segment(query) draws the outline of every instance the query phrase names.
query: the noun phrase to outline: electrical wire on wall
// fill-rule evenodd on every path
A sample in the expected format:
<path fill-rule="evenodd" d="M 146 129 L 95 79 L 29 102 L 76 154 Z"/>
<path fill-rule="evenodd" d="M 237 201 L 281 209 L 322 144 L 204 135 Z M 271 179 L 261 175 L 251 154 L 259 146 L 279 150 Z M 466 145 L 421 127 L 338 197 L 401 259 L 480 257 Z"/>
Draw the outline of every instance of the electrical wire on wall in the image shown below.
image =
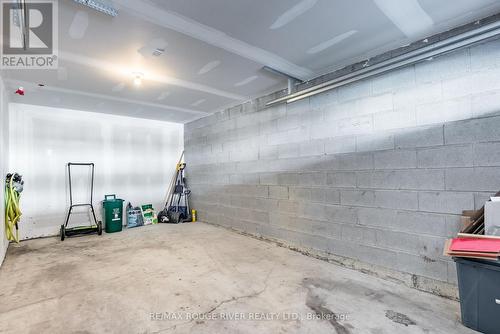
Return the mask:
<path fill-rule="evenodd" d="M 9 241 L 19 242 L 19 236 L 18 225 L 20 218 L 22 214 L 20 210 L 20 194 L 23 190 L 24 181 L 22 180 L 22 176 L 17 173 L 12 174 L 8 173 L 6 177 L 5 192 L 5 220 L 6 236 Z"/>

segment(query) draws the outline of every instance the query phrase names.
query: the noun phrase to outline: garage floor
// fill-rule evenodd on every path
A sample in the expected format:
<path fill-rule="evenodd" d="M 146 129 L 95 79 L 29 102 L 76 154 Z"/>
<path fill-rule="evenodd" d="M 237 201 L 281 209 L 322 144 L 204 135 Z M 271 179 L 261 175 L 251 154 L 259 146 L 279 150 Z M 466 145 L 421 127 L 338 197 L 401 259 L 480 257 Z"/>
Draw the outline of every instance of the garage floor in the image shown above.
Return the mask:
<path fill-rule="evenodd" d="M 459 323 L 459 304 L 454 302 L 302 255 L 284 248 L 209 225 L 198 223 L 179 225 L 158 225 L 134 229 L 110 235 L 73 238 L 62 242 L 55 238 L 33 240 L 10 246 L 5 262 L 0 271 L 0 332 L 25 333 L 169 333 L 382 333 L 473 333 Z"/>

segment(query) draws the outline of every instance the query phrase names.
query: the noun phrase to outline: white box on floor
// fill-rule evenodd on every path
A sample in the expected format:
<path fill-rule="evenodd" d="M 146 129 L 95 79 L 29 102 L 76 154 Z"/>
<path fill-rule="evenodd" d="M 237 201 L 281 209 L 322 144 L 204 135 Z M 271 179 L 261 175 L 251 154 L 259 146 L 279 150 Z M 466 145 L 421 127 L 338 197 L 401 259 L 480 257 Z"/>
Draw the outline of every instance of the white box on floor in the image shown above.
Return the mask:
<path fill-rule="evenodd" d="M 489 201 L 485 203 L 485 235 L 491 235 L 500 236 L 500 201 Z"/>

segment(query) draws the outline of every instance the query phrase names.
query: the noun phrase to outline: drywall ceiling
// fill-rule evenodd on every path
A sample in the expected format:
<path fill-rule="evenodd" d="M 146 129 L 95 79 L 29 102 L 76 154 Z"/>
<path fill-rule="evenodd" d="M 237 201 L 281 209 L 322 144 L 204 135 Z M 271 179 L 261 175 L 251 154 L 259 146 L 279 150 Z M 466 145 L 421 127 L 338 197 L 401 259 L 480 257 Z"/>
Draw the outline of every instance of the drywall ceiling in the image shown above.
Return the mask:
<path fill-rule="evenodd" d="M 26 96 L 11 95 L 13 102 L 68 108 L 179 122 L 186 122 L 286 86 L 286 79 L 262 70 L 262 66 L 268 66 L 305 80 L 365 58 L 500 11 L 500 2 L 493 0 L 453 0 L 453 7 L 448 0 L 271 0 L 122 0 L 106 1 L 119 10 L 118 16 L 114 18 L 89 9 L 70 0 L 59 1 L 59 70 L 3 70 L 1 74 L 12 92 L 19 86 L 25 86 Z M 143 83 L 139 88 L 132 84 L 134 71 L 143 73 Z M 152 56 L 154 49 L 164 49 L 163 55 Z"/>

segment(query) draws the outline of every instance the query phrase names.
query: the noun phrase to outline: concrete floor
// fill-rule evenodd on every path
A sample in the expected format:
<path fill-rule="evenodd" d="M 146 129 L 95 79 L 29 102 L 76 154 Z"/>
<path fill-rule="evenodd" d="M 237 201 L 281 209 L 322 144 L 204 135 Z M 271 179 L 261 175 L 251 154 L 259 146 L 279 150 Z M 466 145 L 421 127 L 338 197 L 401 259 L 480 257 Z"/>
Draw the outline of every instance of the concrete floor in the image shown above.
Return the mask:
<path fill-rule="evenodd" d="M 157 225 L 133 229 L 114 234 L 74 238 L 61 242 L 55 238 L 33 240 L 10 246 L 6 260 L 0 270 L 0 333 L 301 333 L 475 333 L 460 324 L 458 303 L 299 254 L 271 243 L 240 235 L 224 229 L 200 223 L 177 225 Z"/>

